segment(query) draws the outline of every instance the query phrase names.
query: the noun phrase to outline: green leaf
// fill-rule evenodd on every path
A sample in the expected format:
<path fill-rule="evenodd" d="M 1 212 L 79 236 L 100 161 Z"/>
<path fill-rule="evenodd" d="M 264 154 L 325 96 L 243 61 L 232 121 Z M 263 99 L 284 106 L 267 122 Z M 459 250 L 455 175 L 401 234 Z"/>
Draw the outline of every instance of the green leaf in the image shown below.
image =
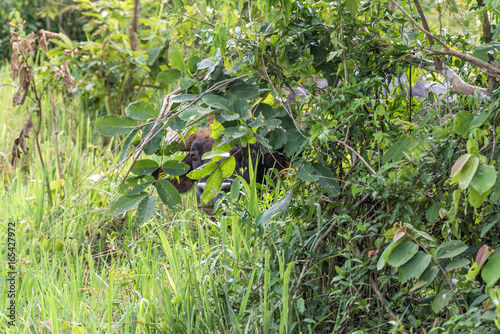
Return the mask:
<path fill-rule="evenodd" d="M 475 128 L 481 126 L 489 116 L 491 113 L 491 111 L 483 111 L 470 122 L 469 127 L 469 131 L 471 131 Z"/>
<path fill-rule="evenodd" d="M 236 161 L 234 156 L 228 159 L 224 160 L 220 165 L 220 169 L 222 170 L 223 174 L 223 178 L 226 178 L 232 175 L 233 175 L 234 171 L 235 171 Z"/>
<path fill-rule="evenodd" d="M 182 52 L 178 46 L 179 45 L 172 45 L 170 49 L 170 57 L 171 63 L 173 68 L 178 70 L 180 71 L 184 71 L 186 70 L 186 66 L 184 60 Z"/>
<path fill-rule="evenodd" d="M 126 134 L 134 130 L 134 128 L 138 125 L 136 121 L 131 119 L 127 117 L 121 117 L 117 115 L 112 115 L 108 116 L 105 116 L 98 119 L 95 124 L 97 132 L 102 135 L 106 136 L 110 136 L 121 135 Z"/>
<path fill-rule="evenodd" d="M 459 240 L 455 240 L 447 242 L 441 245 L 435 250 L 434 255 L 435 257 L 439 259 L 450 258 L 458 255 L 468 249 L 468 246 L 461 241 Z"/>
<path fill-rule="evenodd" d="M 122 214 L 128 211 L 132 208 L 138 203 L 145 197 L 147 196 L 147 193 L 141 193 L 133 196 L 129 196 L 125 195 L 121 196 L 112 203 L 110 207 L 109 211 L 111 215 L 117 215 Z"/>
<path fill-rule="evenodd" d="M 326 166 L 319 164 L 313 164 L 313 168 L 314 168 L 318 175 L 320 184 L 330 196 L 340 196 L 340 188 L 339 184 L 334 175 Z"/>
<path fill-rule="evenodd" d="M 222 150 L 213 150 L 203 154 L 202 159 L 202 160 L 206 160 L 211 159 L 215 157 L 230 157 L 230 153 L 226 151 Z"/>
<path fill-rule="evenodd" d="M 418 145 L 418 142 L 413 139 L 407 135 L 402 135 L 395 143 L 388 148 L 382 159 L 382 161 L 384 164 L 392 160 L 396 162 L 400 160 L 404 157 L 404 153 L 414 148 Z"/>
<path fill-rule="evenodd" d="M 207 203 L 217 195 L 217 194 L 220 190 L 223 180 L 223 174 L 221 169 L 217 168 L 207 180 L 205 188 L 203 193 L 201 199 L 202 202 Z"/>
<path fill-rule="evenodd" d="M 422 251 L 418 251 L 411 259 L 399 268 L 399 279 L 401 283 L 405 283 L 408 279 L 413 278 L 419 278 L 427 268 L 431 261 L 431 255 L 426 254 Z"/>
<path fill-rule="evenodd" d="M 188 177 L 192 179 L 197 180 L 203 178 L 211 173 L 215 170 L 219 168 L 218 167 L 217 163 L 211 161 L 206 164 L 198 168 L 187 174 Z"/>
<path fill-rule="evenodd" d="M 446 289 L 443 289 L 437 293 L 431 305 L 433 311 L 436 313 L 440 312 L 443 308 L 447 306 L 453 295 L 451 291 Z"/>
<path fill-rule="evenodd" d="M 159 163 L 155 161 L 150 159 L 142 159 L 144 160 L 139 160 L 135 162 L 134 166 L 132 167 L 131 172 L 138 176 L 142 175 L 146 175 L 150 174 L 159 168 Z"/>
<path fill-rule="evenodd" d="M 144 146 L 144 148 L 143 152 L 147 155 L 151 155 L 155 153 L 161 143 L 161 142 L 163 135 L 163 131 L 162 126 L 157 126 L 154 135 L 150 138 L 148 143 Z M 143 139 L 144 141 L 151 132 L 155 124 L 152 122 L 145 126 L 143 130 L 141 144 Z"/>
<path fill-rule="evenodd" d="M 500 42 L 490 42 L 492 43 L 485 44 L 478 47 L 474 50 L 473 55 L 473 56 L 482 60 L 486 62 L 489 62 L 489 57 L 487 56 L 488 52 L 492 52 L 493 56 L 496 52 L 500 52 Z"/>
<path fill-rule="evenodd" d="M 411 241 L 406 241 L 399 244 L 393 249 L 388 258 L 387 263 L 394 267 L 399 267 L 403 265 L 413 258 L 418 251 L 418 245 Z"/>
<path fill-rule="evenodd" d="M 466 280 L 470 281 L 471 280 L 475 279 L 475 278 L 479 273 L 484 263 L 480 265 L 475 262 L 474 261 L 472 265 L 465 276 Z"/>
<path fill-rule="evenodd" d="M 480 164 L 473 178 L 470 183 L 470 184 L 480 195 L 491 189 L 495 185 L 496 181 L 496 172 L 494 166 L 488 165 Z"/>
<path fill-rule="evenodd" d="M 360 2 L 360 0 L 346 0 L 346 9 L 350 12 L 353 17 L 357 14 Z"/>
<path fill-rule="evenodd" d="M 394 243 L 396 242 L 391 241 L 391 243 L 386 247 L 384 251 L 381 255 L 378 262 L 377 263 L 377 270 L 381 270 L 385 265 L 389 256 L 392 251 L 399 243 Z"/>
<path fill-rule="evenodd" d="M 488 196 L 491 192 L 491 189 L 482 194 L 478 193 L 475 189 L 471 187 L 469 190 L 469 195 L 467 199 L 470 204 L 476 209 L 480 208 L 483 203 Z"/>
<path fill-rule="evenodd" d="M 476 156 L 471 156 L 465 164 L 462 169 L 461 172 L 459 179 L 459 187 L 462 189 L 467 189 L 479 165 L 479 160 Z"/>
<path fill-rule="evenodd" d="M 119 164 L 120 164 L 128 157 L 128 153 L 131 146 L 133 142 L 137 137 L 139 130 L 137 129 L 130 133 L 124 143 L 122 150 L 120 154 Z"/>
<path fill-rule="evenodd" d="M 291 200 L 292 192 L 289 192 L 287 196 L 283 199 L 280 200 L 273 205 L 267 210 L 259 214 L 256 219 L 255 224 L 255 225 L 259 227 L 264 228 L 270 220 L 274 217 L 277 212 L 283 213 L 288 208 L 290 200 Z"/>
<path fill-rule="evenodd" d="M 131 103 L 126 107 L 125 112 L 126 115 L 135 120 L 139 120 L 143 121 L 154 118 L 157 118 L 159 114 L 154 107 L 147 102 L 142 100 L 136 101 Z"/>
<path fill-rule="evenodd" d="M 170 207 L 171 209 L 175 206 L 181 203 L 181 199 L 180 195 L 178 191 L 171 183 L 166 180 L 159 180 L 156 184 L 156 189 L 159 196 L 163 203 Z"/>
<path fill-rule="evenodd" d="M 195 100 L 198 96 L 197 94 L 180 94 L 182 95 L 178 95 L 172 98 L 172 102 L 175 103 L 181 103 L 183 102 Z"/>
<path fill-rule="evenodd" d="M 456 259 L 450 262 L 446 267 L 446 271 L 449 271 L 461 268 L 466 266 L 469 265 L 470 261 L 469 260 L 465 258 L 460 258 L 462 259 Z"/>
<path fill-rule="evenodd" d="M 462 136 L 466 136 L 469 132 L 469 125 L 473 118 L 473 116 L 469 111 L 465 110 L 461 110 L 455 117 L 455 123 L 453 129 L 453 131 L 457 134 Z"/>
<path fill-rule="evenodd" d="M 220 96 L 213 94 L 209 94 L 202 97 L 202 101 L 206 104 L 214 108 L 226 110 L 226 111 L 231 112 L 228 101 L 224 98 Z"/>
<path fill-rule="evenodd" d="M 162 170 L 170 175 L 175 176 L 180 176 L 186 174 L 189 170 L 191 168 L 187 165 L 176 160 L 167 160 L 162 166 Z"/>
<path fill-rule="evenodd" d="M 308 182 L 315 182 L 319 180 L 319 177 L 317 176 L 315 171 L 311 163 L 307 162 L 303 162 L 299 169 L 298 170 L 296 175 L 300 180 Z"/>
<path fill-rule="evenodd" d="M 410 290 L 410 292 L 416 291 L 418 289 L 424 288 L 431 284 L 435 279 L 436 278 L 438 273 L 439 273 L 439 269 L 437 265 L 432 265 L 432 264 L 427 267 L 427 269 L 422 274 L 417 282 Z"/>
<path fill-rule="evenodd" d="M 155 180 L 153 176 L 149 175 L 143 175 L 145 176 L 131 177 L 127 178 L 125 182 L 119 185 L 119 191 L 123 192 L 126 191 L 126 195 L 133 196 L 140 193 L 146 189 L 151 185 L 152 185 Z"/>
<path fill-rule="evenodd" d="M 440 201 L 437 201 L 428 208 L 426 212 L 425 216 L 428 222 L 432 223 L 433 222 L 439 218 L 439 210 L 441 209 L 442 205 Z"/>
<path fill-rule="evenodd" d="M 247 84 L 241 84 L 233 86 L 229 90 L 229 94 L 230 94 L 236 97 L 244 99 L 252 99 L 256 97 L 259 93 L 259 88 L 255 86 Z"/>
<path fill-rule="evenodd" d="M 496 254 L 492 256 L 491 256 L 482 270 L 481 275 L 481 276 L 487 285 L 489 287 L 493 286 L 500 278 L 500 254 Z"/>
<path fill-rule="evenodd" d="M 161 72 L 157 75 L 157 82 L 167 84 L 172 84 L 176 82 L 182 77 L 182 73 L 179 70 L 175 69 L 168 69 L 170 70 L 165 70 Z"/>
<path fill-rule="evenodd" d="M 190 58 L 189 57 L 187 64 L 188 69 L 191 74 L 192 74 L 196 73 L 197 69 L 197 65 L 202 59 L 198 56 L 194 56 Z"/>
<path fill-rule="evenodd" d="M 151 195 L 146 197 L 140 202 L 136 213 L 137 223 L 139 227 L 145 222 L 149 221 L 152 217 L 154 213 L 155 205 L 155 196 Z"/>

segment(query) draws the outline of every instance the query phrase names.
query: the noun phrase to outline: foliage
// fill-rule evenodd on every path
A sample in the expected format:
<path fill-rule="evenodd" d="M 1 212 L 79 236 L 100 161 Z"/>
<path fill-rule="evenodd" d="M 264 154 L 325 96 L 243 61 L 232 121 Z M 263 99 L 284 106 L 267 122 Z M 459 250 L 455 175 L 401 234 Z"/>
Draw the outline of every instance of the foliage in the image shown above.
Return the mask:
<path fill-rule="evenodd" d="M 499 89 L 493 79 L 499 57 L 493 37 L 498 37 L 499 28 L 494 24 L 478 46 L 471 43 L 474 28 L 461 35 L 433 28 L 433 39 L 425 35 L 391 2 L 310 2 L 284 1 L 168 3 L 165 8 L 146 2 L 140 13 L 145 17 L 138 49 L 132 50 L 126 29 L 132 3 L 79 1 L 89 12 L 88 39 L 74 61 L 82 73 L 79 89 L 108 102 L 108 115 L 96 121 L 96 131 L 105 136 L 125 135 L 119 164 L 128 164 L 131 174 L 117 190 L 121 193 L 110 205 L 110 214 L 123 217 L 129 233 L 111 233 L 107 244 L 125 257 L 109 255 L 108 260 L 117 267 L 96 270 L 90 247 L 88 259 L 68 268 L 89 267 L 94 286 L 107 282 L 106 311 L 100 308 L 100 320 L 84 324 L 87 329 L 110 332 L 124 326 L 167 332 L 245 332 L 259 329 L 265 332 L 405 332 L 409 331 L 492 332 L 500 328 L 499 278 L 500 188 L 498 141 Z M 179 132 L 204 128 L 210 115 L 223 127 L 216 131 L 213 158 L 225 157 L 233 144 L 258 141 L 264 151 L 282 150 L 292 161 L 293 168 L 282 178 L 269 174 L 263 186 L 239 178 L 217 203 L 212 219 L 203 219 L 191 211 L 181 211 L 183 199 L 166 179 L 156 182 L 150 174 L 160 167 L 172 179 L 186 172 L 177 144 L 163 141 L 168 127 Z M 489 87 L 490 97 L 458 96 L 455 103 L 448 103 L 432 94 L 421 101 L 401 93 L 404 86 L 391 87 L 392 79 L 404 73 L 413 82 L 427 73 L 426 57 L 438 57 L 451 70 L 479 88 Z M 114 107 L 127 104 L 133 86 L 146 79 L 170 93 L 161 107 L 150 90 L 136 95 L 142 99 L 127 105 L 124 115 L 115 115 Z M 459 11 L 469 20 L 483 17 L 488 12 L 493 23 L 499 20 L 489 1 L 476 6 L 437 8 L 440 14 Z M 216 190 L 234 167 L 209 163 L 189 175 L 195 180 L 211 173 L 210 182 Z M 476 62 L 431 44 L 436 38 L 462 53 L 489 60 L 489 77 Z M 117 276 L 125 289 L 131 289 L 127 306 L 119 313 L 114 306 Z M 299 87 L 307 89 L 306 97 L 289 100 L 290 90 Z M 416 13 L 415 2 L 405 4 L 404 10 Z M 319 85 L 321 79 L 327 79 L 327 87 Z M 88 253 L 74 250 L 81 258 Z M 142 235 L 135 240 L 132 231 Z"/>

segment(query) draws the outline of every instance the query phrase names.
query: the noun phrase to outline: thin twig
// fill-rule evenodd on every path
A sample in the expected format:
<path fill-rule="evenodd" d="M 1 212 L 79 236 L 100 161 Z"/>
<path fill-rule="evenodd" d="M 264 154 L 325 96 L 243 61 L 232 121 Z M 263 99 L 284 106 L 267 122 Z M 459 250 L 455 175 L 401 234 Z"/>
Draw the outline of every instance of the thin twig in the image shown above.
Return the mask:
<path fill-rule="evenodd" d="M 346 143 L 343 141 L 333 138 L 330 139 L 335 142 L 343 145 L 354 153 L 367 167 L 373 174 L 376 174 L 376 172 L 366 161 L 359 153 Z"/>
<path fill-rule="evenodd" d="M 372 278 L 374 277 L 370 277 L 370 283 L 375 293 L 386 310 L 387 313 L 396 321 L 398 325 L 403 326 L 397 315 L 386 305 L 386 301 L 384 297 L 382 295 L 378 287 L 376 281 Z M 406 333 L 406 331 L 404 327 L 399 331 L 402 333 Z"/>

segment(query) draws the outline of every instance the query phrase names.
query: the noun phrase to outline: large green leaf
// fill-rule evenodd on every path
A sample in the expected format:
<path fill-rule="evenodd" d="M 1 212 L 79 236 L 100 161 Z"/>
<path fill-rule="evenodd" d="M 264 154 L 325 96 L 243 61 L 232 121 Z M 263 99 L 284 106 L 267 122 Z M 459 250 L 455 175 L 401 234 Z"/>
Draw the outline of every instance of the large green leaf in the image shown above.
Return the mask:
<path fill-rule="evenodd" d="M 470 184 L 480 195 L 491 189 L 495 185 L 496 181 L 496 172 L 494 166 L 488 165 L 480 164 L 470 183 Z"/>
<path fill-rule="evenodd" d="M 224 98 L 220 96 L 213 94 L 209 94 L 202 97 L 202 101 L 206 104 L 214 108 L 226 110 L 226 111 L 231 112 L 228 101 Z"/>
<path fill-rule="evenodd" d="M 234 156 L 231 157 L 223 161 L 220 165 L 220 169 L 222 170 L 223 174 L 223 178 L 226 178 L 232 175 L 233 175 L 234 171 L 235 171 L 236 161 Z"/>
<path fill-rule="evenodd" d="M 145 197 L 147 196 L 147 193 L 141 193 L 136 195 L 132 196 L 123 195 L 116 199 L 111 205 L 109 211 L 111 215 L 117 215 L 122 214 L 128 211 L 132 208 L 138 203 Z"/>
<path fill-rule="evenodd" d="M 500 254 L 496 254 L 492 256 L 491 256 L 482 270 L 481 275 L 481 276 L 486 283 L 488 287 L 490 287 L 494 285 L 500 278 Z"/>
<path fill-rule="evenodd" d="M 450 177 L 455 177 L 462 169 L 472 155 L 470 154 L 464 154 L 459 158 L 457 159 L 452 168 Z"/>
<path fill-rule="evenodd" d="M 157 82 L 167 84 L 172 84 L 176 82 L 182 77 L 182 73 L 179 70 L 175 69 L 168 69 L 170 70 L 165 70 L 161 72 L 157 75 Z"/>
<path fill-rule="evenodd" d="M 171 63 L 173 68 L 184 72 L 186 69 L 186 67 L 181 49 L 180 50 L 179 44 L 172 44 L 170 48 L 170 57 Z"/>
<path fill-rule="evenodd" d="M 319 180 L 319 177 L 314 169 L 311 163 L 307 162 L 303 162 L 297 172 L 297 176 L 300 180 L 308 182 L 315 182 Z"/>
<path fill-rule="evenodd" d="M 171 208 L 181 203 L 181 198 L 179 193 L 177 189 L 169 182 L 165 180 L 159 180 L 156 184 L 157 193 L 164 204 L 168 205 Z"/>
<path fill-rule="evenodd" d="M 163 171 L 173 176 L 180 176 L 186 174 L 189 170 L 189 166 L 183 163 L 176 160 L 167 160 L 162 166 Z"/>
<path fill-rule="evenodd" d="M 434 281 L 437 276 L 438 272 L 439 274 L 439 269 L 437 265 L 430 264 L 427 268 L 422 274 L 419 279 L 416 283 L 410 290 L 410 292 L 429 286 Z"/>
<path fill-rule="evenodd" d="M 140 130 L 136 129 L 128 136 L 123 145 L 123 146 L 122 150 L 120 154 L 119 164 L 121 164 L 128 156 L 129 150 L 132 144 L 137 137 L 137 135 L 139 131 Z"/>
<path fill-rule="evenodd" d="M 470 261 L 469 260 L 465 258 L 460 258 L 462 259 L 456 259 L 450 262 L 446 267 L 446 271 L 449 271 L 461 268 L 466 266 L 469 265 Z"/>
<path fill-rule="evenodd" d="M 325 166 L 320 164 L 313 164 L 313 168 L 314 168 L 318 175 L 320 184 L 330 196 L 340 196 L 340 187 L 338 182 L 331 170 Z"/>
<path fill-rule="evenodd" d="M 97 132 L 102 135 L 106 136 L 110 136 L 121 135 L 126 134 L 134 130 L 134 128 L 138 125 L 136 121 L 127 117 L 123 117 L 116 115 L 111 115 L 109 116 L 105 116 L 98 119 L 95 124 Z"/>
<path fill-rule="evenodd" d="M 157 118 L 159 114 L 154 107 L 147 102 L 142 100 L 136 101 L 131 103 L 127 106 L 125 110 L 125 114 L 129 117 L 135 120 L 140 120 L 142 121 L 154 118 Z"/>
<path fill-rule="evenodd" d="M 156 161 L 148 159 L 144 159 L 142 160 L 137 160 L 134 165 L 130 171 L 136 175 L 146 175 L 150 174 L 159 168 L 159 164 Z"/>
<path fill-rule="evenodd" d="M 259 94 L 259 88 L 255 86 L 247 84 L 240 84 L 234 86 L 230 88 L 229 93 L 234 96 L 240 98 L 247 99 L 251 99 L 255 97 Z"/>
<path fill-rule="evenodd" d="M 470 189 L 469 187 L 469 195 L 467 199 L 470 204 L 476 209 L 480 208 L 483 203 L 490 193 L 491 193 L 491 189 L 481 194 L 471 187 Z"/>
<path fill-rule="evenodd" d="M 150 186 L 155 181 L 154 177 L 148 174 L 149 175 L 145 175 L 136 177 L 130 177 L 125 180 L 125 182 L 119 185 L 119 191 L 126 192 L 126 195 L 131 196 L 135 195 L 142 192 Z"/>
<path fill-rule="evenodd" d="M 399 278 L 401 283 L 405 283 L 408 279 L 413 278 L 419 278 L 429 265 L 431 261 L 431 255 L 426 254 L 422 251 L 418 251 L 411 259 L 399 268 Z"/>
<path fill-rule="evenodd" d="M 151 155 L 155 153 L 159 146 L 161 142 L 163 135 L 163 130 L 161 126 L 159 126 L 154 130 L 155 132 L 151 138 L 150 138 L 148 143 L 144 146 L 144 148 L 143 152 L 147 155 Z M 151 122 L 144 127 L 141 142 L 146 139 L 146 137 L 150 134 L 153 129 L 154 125 L 154 122 Z"/>
<path fill-rule="evenodd" d="M 406 241 L 399 244 L 393 249 L 388 258 L 387 263 L 394 267 L 399 267 L 403 265 L 413 258 L 418 251 L 418 245 L 411 241 Z"/>
<path fill-rule="evenodd" d="M 459 240 L 454 240 L 448 242 L 441 245 L 435 250 L 434 255 L 437 259 L 450 258 L 456 256 L 462 253 L 469 248 L 468 247 L 468 246 L 461 241 Z"/>

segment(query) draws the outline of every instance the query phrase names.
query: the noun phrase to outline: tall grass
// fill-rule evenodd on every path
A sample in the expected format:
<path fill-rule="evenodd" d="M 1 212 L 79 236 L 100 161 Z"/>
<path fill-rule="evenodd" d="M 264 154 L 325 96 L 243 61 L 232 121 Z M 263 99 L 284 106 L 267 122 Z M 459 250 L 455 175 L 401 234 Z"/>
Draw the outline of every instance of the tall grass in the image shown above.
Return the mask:
<path fill-rule="evenodd" d="M 8 285 L 4 283 L 0 297 L 0 333 L 224 333 L 293 332 L 289 277 L 293 264 L 286 252 L 277 252 L 274 242 L 279 239 L 282 227 L 289 235 L 293 226 L 283 221 L 272 222 L 278 229 L 262 230 L 255 226 L 255 217 L 263 207 L 259 209 L 255 185 L 248 187 L 248 195 L 238 203 L 222 203 L 228 210 L 215 221 L 196 209 L 196 199 L 192 191 L 183 197 L 183 207 L 177 213 L 165 208 L 158 211 L 152 220 L 139 228 L 132 213 L 119 217 L 109 217 L 107 208 L 117 193 L 117 186 L 121 179 L 119 170 L 102 179 L 117 162 L 118 154 L 111 154 L 112 148 L 119 143 L 112 140 L 106 147 L 93 130 L 93 121 L 81 101 L 66 99 L 60 94 L 56 94 L 59 149 L 63 167 L 64 182 L 58 181 L 52 133 L 52 122 L 43 120 L 40 140 L 42 153 L 47 167 L 42 169 L 32 136 L 28 142 L 30 153 L 21 158 L 20 167 L 14 170 L 9 166 L 10 148 L 28 116 L 25 107 L 10 107 L 14 88 L 8 85 L 1 88 L 0 101 L 4 107 L 0 115 L 5 122 L 0 125 L 0 239 L 6 240 L 8 220 L 16 223 L 16 326 L 9 326 L 5 311 L 10 300 L 7 296 Z M 7 249 L 3 241 L 0 248 L 5 265 L 0 267 L 2 280 L 8 276 Z M 52 183 L 53 208 L 49 207 L 44 182 L 46 174 Z M 6 66 L 0 69 L 0 82 L 12 84 Z M 279 196 L 271 196 L 261 205 L 269 206 L 278 200 Z M 49 102 L 46 98 L 43 109 L 48 111 Z M 278 186 L 275 191 L 279 193 L 282 189 Z"/>

